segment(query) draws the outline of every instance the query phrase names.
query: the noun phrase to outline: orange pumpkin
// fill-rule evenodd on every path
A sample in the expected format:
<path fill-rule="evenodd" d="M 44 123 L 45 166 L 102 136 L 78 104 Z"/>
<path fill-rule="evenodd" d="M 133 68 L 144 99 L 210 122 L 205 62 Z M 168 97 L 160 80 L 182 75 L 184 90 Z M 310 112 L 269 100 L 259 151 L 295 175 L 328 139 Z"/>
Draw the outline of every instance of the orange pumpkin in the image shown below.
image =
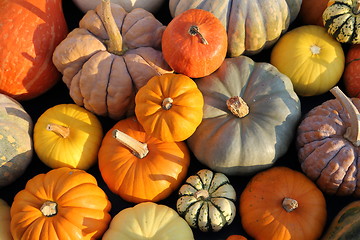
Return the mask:
<path fill-rule="evenodd" d="M 287 239 L 296 240 L 313 240 L 318 239 L 321 235 L 325 225 L 327 216 L 325 199 L 322 193 L 310 179 L 300 172 L 291 169 L 286 167 L 274 167 L 257 174 L 250 180 L 240 197 L 240 215 L 243 227 L 246 232 L 255 239 L 278 240 L 283 240 Z"/>
<path fill-rule="evenodd" d="M 311 0 L 302 0 L 301 6 L 300 9 L 299 16 L 298 16 L 301 23 L 305 25 L 316 25 L 323 26 L 323 20 L 322 15 L 324 11 L 328 5 L 329 0 L 315 0 L 317 1 Z"/>
<path fill-rule="evenodd" d="M 350 46 L 346 55 L 346 60 L 345 69 L 343 75 L 343 79 L 346 92 L 349 97 L 360 97 L 360 44 L 356 44 Z"/>
<path fill-rule="evenodd" d="M 241 235 L 231 235 L 225 240 L 247 240 L 247 238 Z"/>
<path fill-rule="evenodd" d="M 111 191 L 117 194 L 123 199 L 129 202 L 138 203 L 148 201 L 157 202 L 169 196 L 174 190 L 178 188 L 186 176 L 190 161 L 190 154 L 186 144 L 183 142 L 164 142 L 150 135 L 146 134 L 143 128 L 134 116 L 119 121 L 108 131 L 103 140 L 98 154 L 99 168 L 102 176 L 105 182 Z"/>
<path fill-rule="evenodd" d="M 169 65 L 175 72 L 183 74 L 193 78 L 197 78 L 207 76 L 216 70 L 222 63 L 226 56 L 228 43 L 226 30 L 218 18 L 208 11 L 200 9 L 189 9 L 172 19 L 171 21 L 165 29 L 162 38 L 162 50 L 164 58 Z"/>
<path fill-rule="evenodd" d="M 111 204 L 105 193 L 97 184 L 95 177 L 85 171 L 77 169 L 71 169 L 67 167 L 57 168 L 44 174 L 39 174 L 28 181 L 24 189 L 18 192 L 15 197 L 10 210 L 11 217 L 10 230 L 14 239 L 39 239 L 43 240 L 64 239 L 97 239 L 105 232 L 111 219 L 109 212 Z"/>

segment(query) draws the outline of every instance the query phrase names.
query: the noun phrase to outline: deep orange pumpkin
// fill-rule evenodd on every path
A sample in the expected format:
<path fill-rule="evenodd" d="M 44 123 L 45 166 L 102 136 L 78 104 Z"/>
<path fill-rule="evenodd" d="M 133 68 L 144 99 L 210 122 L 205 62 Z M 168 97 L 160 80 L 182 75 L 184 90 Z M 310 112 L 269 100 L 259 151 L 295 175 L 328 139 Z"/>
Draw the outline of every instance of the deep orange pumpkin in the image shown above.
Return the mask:
<path fill-rule="evenodd" d="M 34 98 L 42 94 L 53 86 L 60 78 L 60 74 L 52 62 L 52 54 L 56 46 L 66 37 L 68 30 L 62 9 L 62 0 L 0 0 L 0 44 L 1 48 L 0 55 L 0 93 L 8 95 L 17 100 L 25 100 Z"/>
<path fill-rule="evenodd" d="M 298 17 L 301 23 L 305 25 L 315 25 L 324 26 L 323 21 L 322 15 L 324 11 L 328 4 L 328 0 L 302 0 L 302 2 L 300 10 Z"/>
<path fill-rule="evenodd" d="M 231 235 L 225 240 L 247 240 L 247 238 L 241 235 Z"/>
<path fill-rule="evenodd" d="M 345 68 L 343 75 L 343 78 L 346 92 L 349 97 L 360 97 L 360 44 L 355 44 L 357 45 L 351 45 L 346 55 L 346 59 Z"/>
<path fill-rule="evenodd" d="M 164 58 L 169 65 L 175 72 L 184 74 L 192 78 L 197 78 L 207 76 L 216 70 L 222 63 L 226 56 L 228 43 L 226 30 L 218 18 L 217 18 L 210 12 L 200 9 L 189 9 L 172 19 L 164 31 L 162 38 L 162 50 Z"/>

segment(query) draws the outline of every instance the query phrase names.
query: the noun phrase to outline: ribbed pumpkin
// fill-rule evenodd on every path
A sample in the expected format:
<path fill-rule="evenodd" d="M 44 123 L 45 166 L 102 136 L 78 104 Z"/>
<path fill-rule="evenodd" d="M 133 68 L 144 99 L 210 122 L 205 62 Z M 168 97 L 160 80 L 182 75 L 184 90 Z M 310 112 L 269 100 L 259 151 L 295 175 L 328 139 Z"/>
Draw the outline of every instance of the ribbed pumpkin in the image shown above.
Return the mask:
<path fill-rule="evenodd" d="M 236 198 L 236 193 L 228 178 L 223 173 L 215 173 L 207 169 L 202 169 L 195 174 L 189 177 L 179 190 L 179 197 L 176 204 L 177 211 L 188 223 L 192 228 L 197 228 L 204 232 L 212 231 L 215 232 L 219 231 L 224 227 L 230 225 L 234 220 L 236 213 L 236 208 L 235 204 Z"/>
<path fill-rule="evenodd" d="M 0 232 L 0 239 L 3 240 L 11 240 L 13 239 L 11 235 L 10 228 L 10 223 L 11 219 L 10 214 L 10 206 L 2 199 L 0 199 L 0 227 L 1 225 Z"/>
<path fill-rule="evenodd" d="M 350 46 L 346 54 L 346 63 L 343 75 L 343 81 L 346 92 L 349 97 L 360 97 L 360 44 L 356 44 Z"/>
<path fill-rule="evenodd" d="M 39 239 L 43 240 L 66 239 L 84 239 L 94 240 L 99 238 L 106 230 L 111 219 L 110 212 L 111 204 L 105 193 L 97 184 L 95 177 L 88 173 L 82 170 L 64 167 L 52 170 L 46 173 L 38 174 L 27 182 L 25 188 L 17 193 L 11 207 L 11 232 L 14 239 Z"/>
<path fill-rule="evenodd" d="M 119 121 L 108 131 L 103 140 L 98 155 L 99 167 L 102 177 L 111 191 L 117 194 L 126 201 L 137 203 L 147 201 L 151 201 L 156 202 L 164 199 L 170 195 L 174 190 L 178 188 L 186 176 L 190 162 L 190 154 L 186 144 L 183 142 L 164 142 L 146 133 L 135 117 L 130 117 Z"/>

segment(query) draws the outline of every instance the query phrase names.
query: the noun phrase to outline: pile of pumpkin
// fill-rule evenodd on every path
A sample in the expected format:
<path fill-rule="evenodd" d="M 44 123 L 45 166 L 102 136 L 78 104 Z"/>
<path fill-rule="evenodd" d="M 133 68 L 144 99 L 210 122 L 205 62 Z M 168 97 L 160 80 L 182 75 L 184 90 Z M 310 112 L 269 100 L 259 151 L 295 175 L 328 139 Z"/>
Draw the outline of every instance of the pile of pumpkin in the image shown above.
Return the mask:
<path fill-rule="evenodd" d="M 130 7 L 122 2 L 110 4 L 110 0 L 102 0 L 100 4 L 89 1 L 73 0 L 84 13 L 77 27 L 68 31 L 60 1 L 28 1 L 26 17 L 28 22 L 36 22 L 26 31 L 41 34 L 42 42 L 29 33 L 15 42 L 8 33 L 0 39 L 5 50 L 1 52 L 0 89 L 0 188 L 11 188 L 27 169 L 35 157 L 51 170 L 33 176 L 11 201 L 11 206 L 0 198 L 0 239 L 194 239 L 194 232 L 226 232 L 238 213 L 245 236 L 223 233 L 230 240 L 251 238 L 259 239 L 356 239 L 358 230 L 360 185 L 358 158 L 360 141 L 359 114 L 360 105 L 358 72 L 360 55 L 360 2 L 355 0 L 316 1 L 304 0 L 276 0 L 198 1 L 172 0 L 149 5 L 147 1 L 138 1 L 138 5 Z M 61 76 L 72 102 L 50 107 L 34 120 L 23 105 L 41 96 L 55 86 Z M 131 205 L 112 216 L 109 211 L 115 205 L 88 170 L 97 167 L 102 179 L 111 192 Z M 339 212 L 326 229 L 327 217 L 327 196 L 351 197 L 351 201 Z M 302 102 L 331 92 L 335 98 L 325 101 L 304 114 Z M 152 14 L 160 5 L 166 5 L 173 17 L 166 26 Z M 290 158 L 285 165 L 299 165 L 299 170 L 276 164 L 287 155 L 292 143 L 296 144 L 298 162 Z M 12 29 L 7 20 L 11 11 L 0 10 L 0 34 Z M 10 0 L 5 8 L 25 12 L 24 7 Z M 250 179 L 242 189 L 234 188 L 233 180 Z M 269 62 L 255 61 L 260 53 L 267 53 Z M 175 194 L 177 199 L 169 206 L 160 203 Z M 115 123 L 104 132 L 103 119 Z M 195 162 L 203 168 L 190 173 L 190 167 Z M 21 69 L 13 67 L 24 58 L 33 60 L 21 62 Z M 34 16 L 35 8 L 45 14 Z"/>

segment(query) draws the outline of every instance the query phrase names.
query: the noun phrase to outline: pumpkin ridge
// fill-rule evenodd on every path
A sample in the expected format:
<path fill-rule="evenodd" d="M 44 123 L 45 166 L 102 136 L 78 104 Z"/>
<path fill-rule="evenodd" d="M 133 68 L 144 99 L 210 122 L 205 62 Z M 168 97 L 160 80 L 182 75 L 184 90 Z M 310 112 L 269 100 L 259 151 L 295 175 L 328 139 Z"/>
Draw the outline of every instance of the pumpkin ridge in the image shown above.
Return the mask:
<path fill-rule="evenodd" d="M 211 203 L 214 208 L 217 209 L 220 214 L 222 220 L 222 224 L 223 222 L 225 227 L 226 226 L 230 223 L 226 220 L 226 217 L 225 217 L 223 212 L 219 206 L 218 208 L 218 204 L 217 206 L 210 198 L 210 201 L 207 202 Z M 208 220 L 210 228 L 213 229 L 211 223 L 210 213 L 208 216 L 209 219 Z"/>
<path fill-rule="evenodd" d="M 112 56 L 112 60 L 110 64 L 108 77 L 107 78 L 107 82 L 105 90 L 104 102 L 106 107 L 105 108 L 106 113 L 105 113 L 106 115 L 109 114 L 109 109 L 108 100 L 109 92 L 108 90 L 110 86 L 110 80 L 112 79 L 111 77 L 112 69 L 114 65 L 115 58 L 113 57 Z"/>
<path fill-rule="evenodd" d="M 344 26 L 347 25 L 348 20 L 352 18 L 353 17 L 349 14 L 347 18 L 342 23 L 333 34 L 333 36 L 335 36 L 337 38 L 341 31 Z M 345 14 L 338 14 L 340 15 L 336 15 L 330 18 L 327 22 L 333 23 L 332 22 L 339 17 L 343 16 Z M 352 36 L 353 36 L 355 32 L 354 30 L 351 36 L 350 36 L 348 41 L 352 40 Z M 356 21 L 354 21 L 354 26 L 355 24 L 354 28 L 356 25 Z"/>
<path fill-rule="evenodd" d="M 210 184 L 206 187 L 206 182 L 204 182 L 204 179 L 202 179 L 198 171 L 195 175 L 196 177 L 197 175 L 202 185 L 202 189 L 203 189 L 207 191 L 208 191 L 210 187 L 212 182 L 213 182 L 215 174 L 212 174 L 212 176 L 210 180 L 209 181 Z"/>

